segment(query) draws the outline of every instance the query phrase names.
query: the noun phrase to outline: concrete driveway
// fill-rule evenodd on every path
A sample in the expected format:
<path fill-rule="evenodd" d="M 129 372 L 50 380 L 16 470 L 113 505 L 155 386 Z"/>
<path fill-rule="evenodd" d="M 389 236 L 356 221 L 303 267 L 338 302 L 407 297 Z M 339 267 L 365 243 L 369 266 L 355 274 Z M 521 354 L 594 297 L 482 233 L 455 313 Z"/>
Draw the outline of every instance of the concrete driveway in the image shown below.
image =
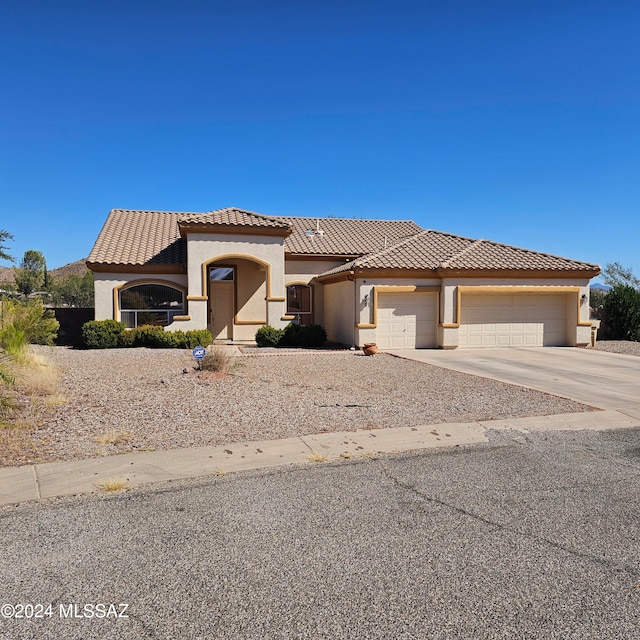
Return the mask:
<path fill-rule="evenodd" d="M 480 376 L 486 377 L 551 393 L 605 409 L 619 411 L 640 419 L 640 357 L 574 348 L 546 347 L 542 348 L 510 348 L 451 350 L 403 350 L 391 351 L 393 355 Z"/>

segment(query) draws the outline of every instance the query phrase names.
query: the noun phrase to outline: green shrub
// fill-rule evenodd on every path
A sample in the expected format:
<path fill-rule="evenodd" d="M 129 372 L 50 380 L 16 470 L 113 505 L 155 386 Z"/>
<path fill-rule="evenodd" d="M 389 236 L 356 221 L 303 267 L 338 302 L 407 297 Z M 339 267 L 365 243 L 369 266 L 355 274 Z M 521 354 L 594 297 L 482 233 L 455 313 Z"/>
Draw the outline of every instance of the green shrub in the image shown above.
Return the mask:
<path fill-rule="evenodd" d="M 190 330 L 186 332 L 186 342 L 185 347 L 191 349 L 197 346 L 203 346 L 205 347 L 209 345 L 213 342 L 213 338 L 210 332 L 204 328 L 200 330 Z"/>
<path fill-rule="evenodd" d="M 268 325 L 260 328 L 256 333 L 255 339 L 258 346 L 279 346 L 296 347 L 315 348 L 323 346 L 327 338 L 326 332 L 322 326 L 317 324 L 307 325 L 300 325 L 291 323 L 283 329 L 276 329 Z"/>
<path fill-rule="evenodd" d="M 10 324 L 0 331 L 0 347 L 10 356 L 17 357 L 24 353 L 27 343 L 25 332 L 14 325 L 16 324 Z"/>
<path fill-rule="evenodd" d="M 41 299 L 20 300 L 4 298 L 2 304 L 3 323 L 5 328 L 9 325 L 13 325 L 17 330 L 23 332 L 27 343 L 35 344 L 52 345 L 59 329 L 59 322 L 55 319 L 53 311 L 45 308 Z"/>
<path fill-rule="evenodd" d="M 255 335 L 256 344 L 260 347 L 275 347 L 279 345 L 282 340 L 284 334 L 284 330 L 275 328 L 269 325 L 265 325 L 258 329 Z"/>
<path fill-rule="evenodd" d="M 165 332 L 162 326 L 150 325 L 144 325 L 135 329 L 135 346 L 141 346 L 153 348 L 173 348 L 177 345 L 171 332 Z"/>
<path fill-rule="evenodd" d="M 607 295 L 603 306 L 608 339 L 640 341 L 640 292 L 631 286 L 618 284 L 614 286 Z"/>
<path fill-rule="evenodd" d="M 212 336 L 208 330 L 197 330 L 168 332 L 164 331 L 163 327 L 154 325 L 144 325 L 134 329 L 126 329 L 124 323 L 111 320 L 85 322 L 82 329 L 82 343 L 85 348 L 145 347 L 154 348 L 176 348 L 191 349 L 196 346 L 201 345 L 205 346 L 211 344 Z"/>
<path fill-rule="evenodd" d="M 308 325 L 304 325 L 300 336 L 301 346 L 309 348 L 315 348 L 323 346 L 327 339 L 327 334 L 325 329 L 321 325 L 315 324 Z"/>
<path fill-rule="evenodd" d="M 308 348 L 316 348 L 322 346 L 326 342 L 327 336 L 326 332 L 322 326 L 317 324 L 303 325 L 289 324 L 284 330 L 283 338 L 280 344 L 283 346 L 296 346 Z"/>
<path fill-rule="evenodd" d="M 188 348 L 188 343 L 187 336 L 185 332 L 181 330 L 177 330 L 170 333 L 172 340 L 172 347 L 184 349 Z"/>
<path fill-rule="evenodd" d="M 285 327 L 282 338 L 280 342 L 280 346 L 289 346 L 287 347 L 301 346 L 302 343 L 303 325 L 290 323 Z"/>
<path fill-rule="evenodd" d="M 114 320 L 108 319 L 109 320 L 90 321 L 84 324 L 82 328 L 82 344 L 85 348 L 92 349 L 114 348 L 119 346 L 119 336 L 125 329 L 125 324 Z"/>
<path fill-rule="evenodd" d="M 126 348 L 135 346 L 136 334 L 135 330 L 124 329 L 118 336 L 117 342 L 117 346 L 121 348 Z"/>

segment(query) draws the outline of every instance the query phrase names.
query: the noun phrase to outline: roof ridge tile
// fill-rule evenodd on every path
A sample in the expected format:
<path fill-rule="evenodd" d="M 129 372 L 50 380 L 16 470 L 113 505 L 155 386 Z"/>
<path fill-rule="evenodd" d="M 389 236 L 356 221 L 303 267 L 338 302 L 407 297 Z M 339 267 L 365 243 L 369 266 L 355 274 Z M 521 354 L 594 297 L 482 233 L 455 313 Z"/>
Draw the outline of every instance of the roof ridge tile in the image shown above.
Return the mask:
<path fill-rule="evenodd" d="M 472 241 L 472 243 L 465 247 L 460 251 L 456 254 L 451 256 L 446 260 L 441 263 L 440 266 L 445 268 L 449 267 L 451 262 L 460 258 L 466 253 L 470 251 L 476 246 L 477 246 L 484 241 L 481 239 L 477 239 Z"/>

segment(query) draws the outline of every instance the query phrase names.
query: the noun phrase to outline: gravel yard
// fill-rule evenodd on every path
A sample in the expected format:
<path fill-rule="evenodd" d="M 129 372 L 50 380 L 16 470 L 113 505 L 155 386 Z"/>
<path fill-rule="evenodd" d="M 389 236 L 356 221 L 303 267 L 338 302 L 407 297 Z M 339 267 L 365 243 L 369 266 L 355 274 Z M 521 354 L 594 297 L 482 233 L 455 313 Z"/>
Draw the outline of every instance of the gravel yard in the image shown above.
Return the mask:
<path fill-rule="evenodd" d="M 597 341 L 596 343 L 595 350 L 629 355 L 640 356 L 640 342 L 625 341 L 617 340 L 608 340 L 606 341 Z"/>
<path fill-rule="evenodd" d="M 455 422 L 586 411 L 587 406 L 547 394 L 382 354 L 366 358 L 358 352 L 311 352 L 271 356 L 260 355 L 236 357 L 237 366 L 230 376 L 221 376 L 195 371 L 191 352 L 160 349 L 126 349 L 86 351 L 57 347 L 35 347 L 63 370 L 62 391 L 67 401 L 43 416 L 41 427 L 32 435 L 33 445 L 28 456 L 1 459 L 1 464 L 22 464 L 33 461 L 85 458 L 134 450 L 178 448 L 287 437 L 320 432 Z"/>

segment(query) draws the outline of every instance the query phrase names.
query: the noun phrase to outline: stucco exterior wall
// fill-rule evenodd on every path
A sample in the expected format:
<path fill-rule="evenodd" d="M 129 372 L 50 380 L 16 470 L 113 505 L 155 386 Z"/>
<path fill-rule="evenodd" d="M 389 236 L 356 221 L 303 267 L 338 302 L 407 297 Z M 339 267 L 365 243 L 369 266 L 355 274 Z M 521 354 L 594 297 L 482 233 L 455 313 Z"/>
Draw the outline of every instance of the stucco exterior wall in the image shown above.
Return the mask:
<path fill-rule="evenodd" d="M 267 288 L 266 283 L 266 269 L 258 263 L 245 260 L 230 260 L 228 264 L 233 264 L 236 268 L 235 306 L 237 320 L 241 322 L 254 322 L 259 326 L 266 323 L 267 312 L 266 307 Z"/>
<path fill-rule="evenodd" d="M 354 340 L 355 308 L 355 283 L 351 281 L 343 281 L 330 284 L 324 286 L 324 299 L 325 303 L 324 324 L 329 340 L 353 346 Z"/>
<path fill-rule="evenodd" d="M 300 280 L 308 282 L 314 277 L 329 270 L 341 265 L 345 261 L 335 260 L 297 260 L 293 258 L 287 258 L 285 261 L 285 274 L 288 281 L 294 279 Z"/>
<path fill-rule="evenodd" d="M 206 265 L 214 263 L 237 265 L 236 309 L 238 322 L 253 322 L 249 325 L 234 325 L 234 340 L 252 340 L 260 321 L 278 327 L 286 326 L 287 322 L 281 319 L 285 315 L 284 242 L 283 237 L 239 234 L 211 234 L 189 233 L 187 237 L 188 296 L 191 321 L 180 324 L 179 329 L 206 328 L 208 321 L 208 289 L 206 279 Z"/>
<path fill-rule="evenodd" d="M 343 261 L 329 260 L 298 260 L 287 258 L 285 261 L 285 285 L 294 284 L 309 284 L 312 288 L 312 300 L 313 322 L 317 324 L 325 325 L 325 318 L 324 311 L 325 307 L 324 292 L 324 285 L 316 281 L 312 282 L 314 277 L 344 263 Z"/>
<path fill-rule="evenodd" d="M 233 234 L 201 234 L 189 233 L 187 237 L 187 253 L 188 259 L 187 266 L 189 295 L 206 295 L 206 287 L 202 280 L 202 265 L 215 261 L 223 262 L 225 255 L 240 258 L 256 258 L 259 262 L 270 265 L 270 292 L 272 297 L 284 297 L 284 238 L 275 236 L 268 236 Z"/>
<path fill-rule="evenodd" d="M 185 314 L 191 319 L 175 320 L 166 330 L 204 328 L 208 326 L 209 307 L 205 265 L 216 263 L 236 266 L 234 340 L 252 341 L 258 327 L 266 323 L 279 327 L 286 326 L 286 285 L 293 283 L 310 283 L 313 288 L 313 303 L 314 321 L 326 327 L 329 339 L 351 345 L 376 341 L 376 328 L 368 326 L 373 323 L 373 290 L 375 286 L 439 286 L 440 290 L 438 345 L 444 348 L 456 348 L 459 343 L 458 287 L 516 287 L 530 287 L 538 293 L 547 289 L 551 294 L 556 287 L 577 287 L 576 291 L 566 292 L 566 327 L 567 343 L 577 345 L 589 344 L 590 338 L 589 309 L 589 279 L 513 278 L 369 278 L 324 284 L 313 281 L 315 276 L 343 263 L 335 260 L 285 260 L 283 238 L 274 236 L 254 236 L 227 234 L 188 234 L 188 274 L 155 274 L 94 272 L 95 316 L 97 320 L 115 318 L 119 311 L 114 305 L 114 289 L 133 283 L 158 282 L 177 285 L 187 290 Z"/>

